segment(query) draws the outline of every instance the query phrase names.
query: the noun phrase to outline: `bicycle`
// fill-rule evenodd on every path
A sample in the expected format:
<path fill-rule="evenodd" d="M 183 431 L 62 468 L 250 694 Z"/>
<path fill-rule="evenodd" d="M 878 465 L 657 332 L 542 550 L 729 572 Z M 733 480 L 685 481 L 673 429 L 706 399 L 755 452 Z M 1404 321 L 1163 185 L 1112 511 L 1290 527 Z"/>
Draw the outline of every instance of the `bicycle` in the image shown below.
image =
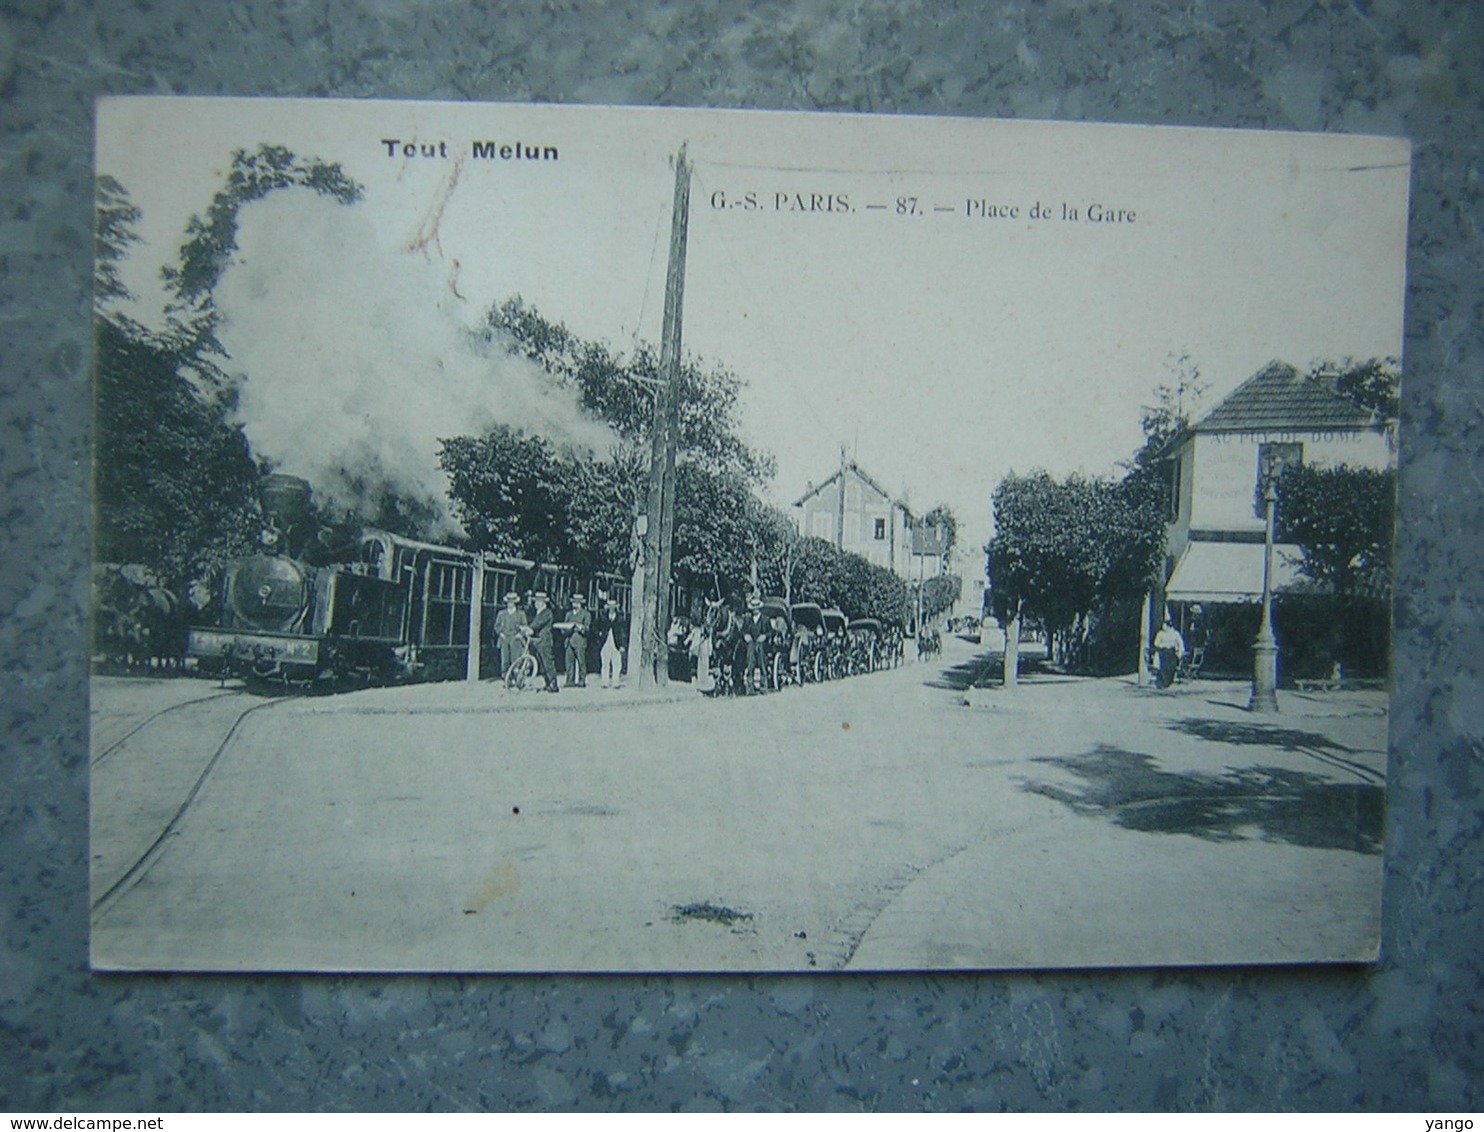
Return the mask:
<path fill-rule="evenodd" d="M 523 631 L 520 636 L 522 652 L 511 663 L 504 676 L 504 682 L 508 690 L 523 691 L 539 674 L 539 662 L 530 649 L 531 636 Z"/>

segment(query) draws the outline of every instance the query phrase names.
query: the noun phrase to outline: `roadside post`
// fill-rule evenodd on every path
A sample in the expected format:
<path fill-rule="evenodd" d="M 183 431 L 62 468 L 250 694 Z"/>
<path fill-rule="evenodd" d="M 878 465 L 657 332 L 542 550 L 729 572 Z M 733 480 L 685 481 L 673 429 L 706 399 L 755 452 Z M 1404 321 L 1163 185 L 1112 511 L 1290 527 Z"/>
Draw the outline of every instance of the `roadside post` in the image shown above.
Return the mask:
<path fill-rule="evenodd" d="M 466 681 L 476 682 L 480 679 L 481 661 L 483 596 L 485 583 L 485 556 L 483 552 L 475 552 L 472 557 L 472 571 L 470 591 L 469 642 L 467 653 Z"/>

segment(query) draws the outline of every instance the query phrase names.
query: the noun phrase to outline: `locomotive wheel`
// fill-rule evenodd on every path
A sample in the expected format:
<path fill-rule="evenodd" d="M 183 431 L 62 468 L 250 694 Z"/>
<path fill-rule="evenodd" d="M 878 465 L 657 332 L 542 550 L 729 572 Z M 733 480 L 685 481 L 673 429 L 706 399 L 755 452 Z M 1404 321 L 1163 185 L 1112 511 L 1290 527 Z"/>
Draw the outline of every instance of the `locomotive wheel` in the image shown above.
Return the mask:
<path fill-rule="evenodd" d="M 782 688 L 784 683 L 784 662 L 781 654 L 775 654 L 772 659 L 769 687 L 773 690 L 778 690 Z"/>
<path fill-rule="evenodd" d="M 347 687 L 350 683 L 351 668 L 348 658 L 337 648 L 327 645 L 320 669 L 317 675 L 317 681 L 326 689 L 332 691 Z"/>

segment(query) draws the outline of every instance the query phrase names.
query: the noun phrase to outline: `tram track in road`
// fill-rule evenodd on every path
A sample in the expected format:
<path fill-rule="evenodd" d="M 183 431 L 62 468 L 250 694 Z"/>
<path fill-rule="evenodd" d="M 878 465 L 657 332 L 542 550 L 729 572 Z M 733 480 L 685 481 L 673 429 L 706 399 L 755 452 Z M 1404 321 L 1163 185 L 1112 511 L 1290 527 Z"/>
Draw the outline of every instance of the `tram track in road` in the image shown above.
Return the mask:
<path fill-rule="evenodd" d="M 96 767 L 111 755 L 128 744 L 130 740 L 161 718 L 190 707 L 215 700 L 243 695 L 240 691 L 223 689 L 209 695 L 197 697 L 169 705 L 150 714 L 101 751 L 92 756 L 90 765 Z"/>
<path fill-rule="evenodd" d="M 157 832 L 141 850 L 137 847 L 150 832 L 138 832 L 138 819 L 127 832 L 132 847 L 123 859 L 131 861 L 120 873 L 116 861 L 109 872 L 117 872 L 116 879 L 98 881 L 99 820 L 110 817 L 110 807 L 124 806 L 123 798 L 100 790 L 96 777 L 94 782 L 93 815 L 94 891 L 89 911 L 96 922 L 145 876 L 166 849 L 179 826 L 250 716 L 294 701 L 286 699 L 251 702 L 235 713 L 223 736 L 197 771 L 177 779 L 176 791 L 184 786 L 183 797 L 171 808 L 171 800 L 152 799 L 156 805 L 137 807 L 134 816 L 152 816 L 154 823 L 165 817 Z M 228 692 L 177 703 L 152 714 L 93 760 L 95 776 L 103 760 L 131 745 L 141 747 L 150 727 L 168 718 L 174 723 L 180 710 L 227 698 L 238 699 L 242 693 Z M 133 787 L 151 776 L 152 767 L 143 764 L 131 774 Z M 167 742 L 160 745 L 166 750 L 172 745 Z M 116 765 L 104 769 L 117 770 Z"/>

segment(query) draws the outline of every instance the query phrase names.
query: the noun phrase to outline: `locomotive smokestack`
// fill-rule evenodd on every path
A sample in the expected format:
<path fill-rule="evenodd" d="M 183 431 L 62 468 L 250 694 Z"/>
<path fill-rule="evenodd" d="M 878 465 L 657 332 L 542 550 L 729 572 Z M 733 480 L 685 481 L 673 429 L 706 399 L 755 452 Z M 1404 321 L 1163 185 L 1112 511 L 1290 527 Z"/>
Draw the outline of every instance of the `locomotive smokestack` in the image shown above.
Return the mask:
<path fill-rule="evenodd" d="M 265 476 L 260 485 L 260 498 L 264 511 L 285 534 L 303 527 L 310 514 L 312 488 L 308 481 L 300 477 L 278 473 Z"/>

